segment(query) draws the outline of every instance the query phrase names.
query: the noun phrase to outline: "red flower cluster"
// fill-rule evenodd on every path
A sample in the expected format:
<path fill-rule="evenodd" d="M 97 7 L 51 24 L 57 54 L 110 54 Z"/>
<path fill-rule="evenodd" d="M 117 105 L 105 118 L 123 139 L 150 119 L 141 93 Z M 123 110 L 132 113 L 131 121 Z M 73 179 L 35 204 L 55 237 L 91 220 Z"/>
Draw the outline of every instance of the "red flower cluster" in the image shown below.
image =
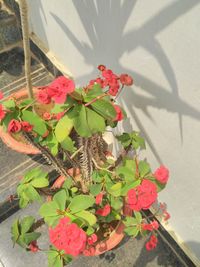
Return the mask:
<path fill-rule="evenodd" d="M 59 76 L 61 77 L 56 78 L 50 85 L 41 90 L 37 93 L 37 101 L 43 104 L 49 104 L 51 101 L 53 99 L 55 103 L 61 104 L 65 102 L 66 100 L 67 95 L 71 93 L 75 90 L 75 86 L 74 81 L 67 78 L 63 76 Z"/>
<path fill-rule="evenodd" d="M 92 245 L 97 242 L 97 235 L 96 234 L 92 234 L 92 235 L 88 237 L 87 242 L 89 245 Z"/>
<path fill-rule="evenodd" d="M 150 238 L 150 239 L 146 244 L 146 248 L 148 251 L 152 250 L 157 246 L 158 240 L 156 236 L 154 235 L 153 234 Z"/>
<path fill-rule="evenodd" d="M 56 248 L 60 250 L 64 250 L 66 254 L 69 254 L 73 256 L 76 256 L 83 252 L 86 246 L 87 237 L 85 232 L 74 223 L 70 223 L 70 219 L 67 217 L 61 218 L 58 224 L 55 228 L 51 228 L 49 229 L 50 241 Z"/>
<path fill-rule="evenodd" d="M 9 122 L 8 127 L 8 132 L 12 133 L 16 133 L 22 130 L 26 132 L 28 132 L 32 131 L 33 127 L 33 126 L 29 124 L 30 123 L 25 121 L 21 122 L 17 120 L 13 119 Z"/>
<path fill-rule="evenodd" d="M 109 94 L 113 96 L 116 96 L 118 92 L 120 87 L 120 82 L 122 86 L 123 85 L 129 86 L 133 84 L 133 80 L 132 77 L 127 74 L 121 74 L 121 76 L 116 76 L 118 75 L 114 74 L 112 70 L 105 68 L 107 67 L 103 65 L 99 65 L 98 68 L 101 72 L 102 76 L 102 78 L 98 77 L 97 79 L 93 80 L 90 81 L 88 88 L 91 89 L 94 84 L 96 83 L 100 85 L 102 87 L 100 88 L 105 88 L 107 85 L 109 88 Z"/>
<path fill-rule="evenodd" d="M 162 165 L 155 171 L 154 176 L 159 182 L 163 184 L 167 183 L 167 182 L 169 178 L 169 170 L 164 166 Z"/>
<path fill-rule="evenodd" d="M 157 195 L 156 186 L 151 181 L 144 179 L 140 185 L 134 189 L 130 189 L 128 192 L 128 203 L 131 209 L 136 211 L 140 211 L 142 209 L 149 209 L 152 204 L 156 201 Z"/>
<path fill-rule="evenodd" d="M 104 217 L 110 214 L 111 210 L 111 206 L 108 204 L 107 204 L 102 208 L 97 210 L 96 213 L 97 215 L 104 216 Z"/>
<path fill-rule="evenodd" d="M 0 103 L 0 120 L 4 119 L 4 118 L 6 114 L 4 110 L 3 111 L 3 107 Z"/>
<path fill-rule="evenodd" d="M 151 231 L 156 230 L 159 228 L 159 225 L 157 221 L 155 220 L 154 219 L 151 223 L 147 224 L 142 224 L 142 229 L 145 230 Z"/>

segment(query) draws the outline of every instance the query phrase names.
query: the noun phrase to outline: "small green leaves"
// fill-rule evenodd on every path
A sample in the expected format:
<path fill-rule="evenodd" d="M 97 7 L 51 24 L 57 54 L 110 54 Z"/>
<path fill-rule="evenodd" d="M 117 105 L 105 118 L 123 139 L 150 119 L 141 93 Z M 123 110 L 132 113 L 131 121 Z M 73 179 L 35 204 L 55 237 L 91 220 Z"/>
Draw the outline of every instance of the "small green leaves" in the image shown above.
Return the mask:
<path fill-rule="evenodd" d="M 42 136 L 47 132 L 47 128 L 45 123 L 37 114 L 27 110 L 23 110 L 22 113 L 22 117 L 23 121 L 27 121 L 28 122 L 32 125 L 33 125 L 33 130 L 41 136 Z"/>
<path fill-rule="evenodd" d="M 145 143 L 145 142 L 144 138 L 141 137 L 138 132 L 134 131 L 131 133 L 123 133 L 122 135 L 118 136 L 115 137 L 121 142 L 121 143 L 124 148 L 126 148 L 131 144 L 134 149 L 139 149 L 137 148 L 144 149 L 146 148 Z"/>
<path fill-rule="evenodd" d="M 31 228 L 35 220 L 32 216 L 27 216 L 27 217 L 22 218 L 21 223 L 18 219 L 14 221 L 11 228 L 12 238 L 14 244 L 16 243 L 25 248 L 33 241 L 38 239 L 39 238 L 41 234 L 37 232 L 31 232 Z"/>
<path fill-rule="evenodd" d="M 55 130 L 55 134 L 57 141 L 61 143 L 62 142 L 63 142 L 70 133 L 73 127 L 73 120 L 71 119 L 66 115 L 64 117 L 60 119 L 56 126 Z"/>
<path fill-rule="evenodd" d="M 7 109 L 12 110 L 14 109 L 16 105 L 15 106 L 15 101 L 12 99 L 8 99 L 10 100 L 7 100 L 3 102 L 3 106 Z"/>
<path fill-rule="evenodd" d="M 89 90 L 89 92 L 84 94 L 83 93 L 84 101 L 87 102 L 88 102 L 92 100 L 98 96 L 102 95 L 103 93 L 103 92 L 99 84 L 95 84 L 94 86 L 93 84 L 92 90 Z"/>
<path fill-rule="evenodd" d="M 93 206 L 95 202 L 95 200 L 93 196 L 83 195 L 77 195 L 79 196 L 75 196 L 72 200 L 69 206 L 68 207 L 71 211 L 72 215 L 73 214 L 86 209 Z"/>
<path fill-rule="evenodd" d="M 82 219 L 88 223 L 86 224 L 89 224 L 91 226 L 95 225 L 97 221 L 97 219 L 95 215 L 88 211 L 84 210 L 80 211 L 79 212 L 74 214 L 76 216 Z"/>
<path fill-rule="evenodd" d="M 94 133 L 100 132 L 104 132 L 105 130 L 105 122 L 103 118 L 104 117 L 102 117 L 94 111 L 89 108 L 84 106 L 85 105 L 77 105 L 73 110 L 71 114 L 72 114 L 74 125 L 74 127 L 76 131 L 80 136 L 85 137 L 89 137 Z"/>
<path fill-rule="evenodd" d="M 90 193 L 94 196 L 98 195 L 101 191 L 102 187 L 102 184 L 95 184 L 91 185 L 89 189 L 90 189 Z"/>
<path fill-rule="evenodd" d="M 63 267 L 63 259 L 60 252 L 53 248 L 52 248 L 47 252 L 48 258 L 48 266 L 51 267 Z"/>
<path fill-rule="evenodd" d="M 74 143 L 70 137 L 68 135 L 61 143 L 61 147 L 66 150 L 70 152 L 74 152 L 76 149 L 74 145 Z"/>
<path fill-rule="evenodd" d="M 101 99 L 91 104 L 91 105 L 94 110 L 106 119 L 108 120 L 112 120 L 116 117 L 116 113 L 115 109 L 110 101 L 104 100 L 105 99 Z"/>
<path fill-rule="evenodd" d="M 17 188 L 17 193 L 20 199 L 19 204 L 20 207 L 22 208 L 26 207 L 29 202 L 34 201 L 41 201 L 41 198 L 39 194 L 35 188 L 40 188 L 47 187 L 49 184 L 47 173 L 42 171 L 40 168 L 34 168 L 26 173 L 24 177 L 19 184 Z"/>
<path fill-rule="evenodd" d="M 124 224 L 126 227 L 124 230 L 125 233 L 130 236 L 136 237 L 139 232 L 140 226 L 140 222 L 137 222 L 139 221 L 135 218 L 131 217 L 126 217 L 125 221 L 124 219 Z"/>
<path fill-rule="evenodd" d="M 138 168 L 139 170 L 140 177 L 144 177 L 150 173 L 151 172 L 150 165 L 145 161 L 140 161 L 139 164 Z"/>
<path fill-rule="evenodd" d="M 107 186 L 106 188 L 107 190 L 112 196 L 119 197 L 121 194 L 122 183 L 120 182 L 117 183 L 111 186 Z"/>
<path fill-rule="evenodd" d="M 128 182 L 129 181 L 133 181 L 135 179 L 136 169 L 136 164 L 134 160 L 130 159 L 124 159 L 124 161 L 121 167 L 120 165 L 116 170 L 116 173 L 126 181 Z"/>

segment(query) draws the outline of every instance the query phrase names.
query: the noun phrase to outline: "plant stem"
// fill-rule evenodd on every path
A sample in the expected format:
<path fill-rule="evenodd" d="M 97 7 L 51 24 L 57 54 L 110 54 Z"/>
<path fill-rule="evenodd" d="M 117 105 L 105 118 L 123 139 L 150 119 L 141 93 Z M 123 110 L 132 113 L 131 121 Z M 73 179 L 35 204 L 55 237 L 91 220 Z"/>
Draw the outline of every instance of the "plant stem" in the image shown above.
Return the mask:
<path fill-rule="evenodd" d="M 85 104 L 85 108 L 86 107 L 92 104 L 98 100 L 108 95 L 108 93 L 105 93 L 101 95 L 96 97 L 96 98 L 93 99 L 89 102 Z"/>
<path fill-rule="evenodd" d="M 31 77 L 30 72 L 31 74 L 31 66 L 30 47 L 29 34 L 28 15 L 28 9 L 26 0 L 18 0 L 20 11 L 21 19 L 22 33 L 23 37 L 24 55 L 25 74 L 27 86 L 29 97 L 30 98 L 34 99 L 33 91 L 32 86 Z"/>

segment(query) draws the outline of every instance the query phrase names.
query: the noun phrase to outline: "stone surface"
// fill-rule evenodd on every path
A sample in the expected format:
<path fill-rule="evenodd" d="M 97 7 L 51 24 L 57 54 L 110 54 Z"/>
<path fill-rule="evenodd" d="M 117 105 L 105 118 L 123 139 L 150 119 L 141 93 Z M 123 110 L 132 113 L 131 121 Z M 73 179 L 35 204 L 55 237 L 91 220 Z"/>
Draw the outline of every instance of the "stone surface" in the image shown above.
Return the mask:
<path fill-rule="evenodd" d="M 159 244 L 157 248 L 150 252 L 146 252 L 145 245 L 146 240 L 140 239 L 126 238 L 117 248 L 102 255 L 94 257 L 79 257 L 67 266 L 72 267 L 115 267 L 156 267 L 160 266 L 167 267 L 183 267 L 188 265 L 183 265 L 165 243 L 159 238 Z M 44 252 L 34 253 L 27 252 L 17 245 L 13 248 L 12 242 L 10 238 L 10 228 L 14 219 L 29 215 L 33 215 L 38 219 L 38 205 L 32 205 L 24 209 L 19 211 L 0 224 L 1 241 L 0 244 L 0 256 L 3 266 L 8 267 L 47 267 L 47 258 Z M 42 232 L 42 235 L 38 241 L 39 247 L 44 250 L 48 249 L 48 241 L 47 228 L 43 225 L 38 231 Z"/>

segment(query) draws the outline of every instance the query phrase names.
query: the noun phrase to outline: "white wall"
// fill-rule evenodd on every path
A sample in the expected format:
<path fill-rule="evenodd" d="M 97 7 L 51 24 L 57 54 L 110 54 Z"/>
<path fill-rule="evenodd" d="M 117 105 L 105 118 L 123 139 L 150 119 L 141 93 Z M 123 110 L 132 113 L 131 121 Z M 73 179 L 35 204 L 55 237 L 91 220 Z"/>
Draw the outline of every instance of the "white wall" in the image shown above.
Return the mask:
<path fill-rule="evenodd" d="M 161 161 L 170 168 L 171 178 L 167 188 L 162 194 L 160 199 L 168 204 L 168 208 L 171 214 L 170 226 L 173 230 L 200 260 L 200 124 L 200 0 L 158 0 L 144 1 L 126 0 L 122 1 L 114 0 L 103 0 L 99 1 L 87 0 L 76 0 L 72 1 L 60 0 L 28 0 L 30 8 L 31 29 L 43 42 L 50 51 L 73 75 L 77 83 L 86 84 L 88 80 L 96 75 L 96 66 L 101 63 L 105 64 L 117 72 L 131 74 L 135 80 L 135 85 L 130 89 L 125 89 L 120 100 L 124 105 L 129 115 L 129 120 L 122 126 L 126 129 L 131 127 L 140 129 L 144 134 L 148 142 L 148 158 L 155 168 Z"/>

